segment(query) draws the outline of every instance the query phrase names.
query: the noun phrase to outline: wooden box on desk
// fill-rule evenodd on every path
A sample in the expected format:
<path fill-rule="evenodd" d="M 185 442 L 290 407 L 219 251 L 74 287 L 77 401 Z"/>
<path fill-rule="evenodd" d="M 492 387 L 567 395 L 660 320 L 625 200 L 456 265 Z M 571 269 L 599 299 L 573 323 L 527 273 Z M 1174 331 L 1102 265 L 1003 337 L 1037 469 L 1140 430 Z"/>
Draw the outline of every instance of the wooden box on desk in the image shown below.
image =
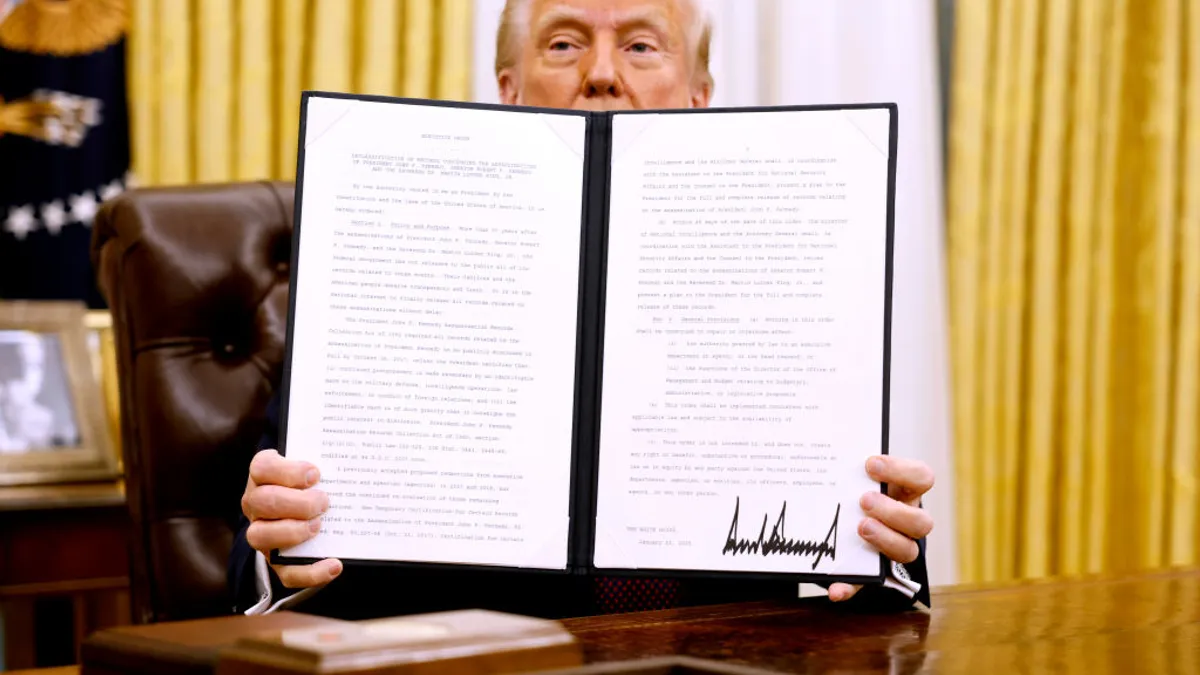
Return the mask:
<path fill-rule="evenodd" d="M 576 639 L 557 622 L 484 610 L 462 610 L 347 623 L 339 626 L 290 629 L 243 638 L 236 645 L 221 652 L 217 675 L 288 675 L 328 673 L 373 675 L 494 674 L 517 674 L 582 665 L 582 650 Z"/>
<path fill-rule="evenodd" d="M 335 628 L 349 622 L 284 611 L 260 616 L 231 616 L 110 628 L 93 633 L 81 644 L 80 661 L 80 675 L 211 675 L 216 672 L 220 650 L 233 646 L 241 638 L 260 633 L 309 628 Z"/>
<path fill-rule="evenodd" d="M 352 622 L 288 612 L 259 616 L 234 616 L 107 629 L 91 635 L 81 650 L 81 675 L 270 675 L 332 673 L 394 675 L 416 673 L 518 673 L 581 666 L 583 652 L 573 636 L 557 622 L 481 610 L 458 611 Z"/>

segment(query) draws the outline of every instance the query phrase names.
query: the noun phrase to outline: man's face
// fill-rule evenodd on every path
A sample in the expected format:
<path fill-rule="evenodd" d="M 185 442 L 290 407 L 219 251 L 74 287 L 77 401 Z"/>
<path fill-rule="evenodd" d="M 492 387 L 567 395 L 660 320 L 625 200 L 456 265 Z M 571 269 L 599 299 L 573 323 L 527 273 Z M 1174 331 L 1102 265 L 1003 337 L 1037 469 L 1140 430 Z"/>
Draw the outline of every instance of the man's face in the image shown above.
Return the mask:
<path fill-rule="evenodd" d="M 528 23 L 516 26 L 521 43 L 515 68 L 499 73 L 500 97 L 505 103 L 549 107 L 594 110 L 649 109 L 707 107 L 710 89 L 693 76 L 696 60 L 695 36 L 691 34 L 695 22 L 690 3 L 679 0 L 530 0 Z"/>

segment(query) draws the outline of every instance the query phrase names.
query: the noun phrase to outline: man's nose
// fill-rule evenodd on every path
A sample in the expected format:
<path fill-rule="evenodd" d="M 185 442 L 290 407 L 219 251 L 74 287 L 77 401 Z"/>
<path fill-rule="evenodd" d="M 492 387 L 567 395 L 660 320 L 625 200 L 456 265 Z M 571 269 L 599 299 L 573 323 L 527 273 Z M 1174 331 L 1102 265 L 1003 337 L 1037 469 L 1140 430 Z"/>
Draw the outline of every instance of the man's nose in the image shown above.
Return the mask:
<path fill-rule="evenodd" d="M 619 97 L 623 96 L 623 85 L 617 71 L 617 64 L 614 55 L 614 47 L 605 40 L 596 42 L 584 63 L 583 85 L 583 95 L 588 98 Z"/>

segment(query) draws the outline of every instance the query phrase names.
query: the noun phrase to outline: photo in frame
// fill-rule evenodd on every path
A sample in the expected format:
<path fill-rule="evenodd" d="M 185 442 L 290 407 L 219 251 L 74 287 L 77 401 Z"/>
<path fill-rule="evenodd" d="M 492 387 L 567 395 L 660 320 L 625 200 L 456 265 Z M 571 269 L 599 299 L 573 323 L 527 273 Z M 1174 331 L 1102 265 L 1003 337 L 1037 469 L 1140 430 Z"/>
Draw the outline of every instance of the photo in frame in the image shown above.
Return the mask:
<path fill-rule="evenodd" d="M 87 310 L 83 303 L 52 301 L 4 301 L 0 303 L 0 485 L 24 485 L 113 479 L 119 476 L 119 464 L 108 426 L 100 383 L 95 376 L 88 345 Z"/>

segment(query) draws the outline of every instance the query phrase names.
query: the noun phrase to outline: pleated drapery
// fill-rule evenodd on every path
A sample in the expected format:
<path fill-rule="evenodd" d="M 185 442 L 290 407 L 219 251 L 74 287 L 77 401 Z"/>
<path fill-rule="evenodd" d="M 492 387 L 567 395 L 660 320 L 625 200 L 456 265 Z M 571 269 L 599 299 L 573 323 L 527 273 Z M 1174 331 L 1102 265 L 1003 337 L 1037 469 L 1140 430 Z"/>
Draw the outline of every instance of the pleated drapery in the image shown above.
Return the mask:
<path fill-rule="evenodd" d="M 140 185 L 294 178 L 300 93 L 307 89 L 459 100 L 470 98 L 471 0 L 132 0 L 129 59 L 133 171 Z"/>
<path fill-rule="evenodd" d="M 1175 0 L 974 0 L 956 5 L 948 187 L 948 223 L 961 581 L 968 582 L 1120 571 L 1200 563 L 1200 494 L 1197 490 L 1200 419 L 1200 3 Z"/>

